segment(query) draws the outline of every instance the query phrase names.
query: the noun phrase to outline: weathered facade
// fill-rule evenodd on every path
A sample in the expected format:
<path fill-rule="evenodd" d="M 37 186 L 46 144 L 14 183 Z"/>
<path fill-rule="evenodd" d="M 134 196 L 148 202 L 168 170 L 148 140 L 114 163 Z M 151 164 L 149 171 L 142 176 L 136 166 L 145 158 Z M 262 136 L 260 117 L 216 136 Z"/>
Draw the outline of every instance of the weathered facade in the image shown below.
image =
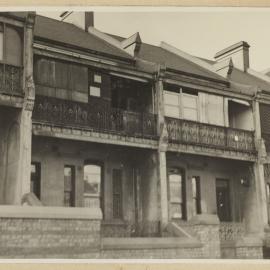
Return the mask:
<path fill-rule="evenodd" d="M 165 43 L 158 47 L 143 43 L 137 33 L 127 39 L 102 33 L 93 27 L 93 13 L 82 14 L 83 21 L 69 15 L 70 22 L 61 22 L 33 14 L 9 13 L 1 15 L 3 27 L 3 44 L 9 41 L 6 30 L 13 24 L 20 28 L 21 45 L 9 53 L 13 56 L 22 52 L 22 63 L 9 58 L 8 50 L 4 49 L 3 74 L 9 70 L 8 65 L 13 64 L 22 76 L 14 82 L 16 71 L 11 71 L 7 81 L 4 76 L 0 102 L 1 140 L 0 179 L 1 186 L 0 237 L 0 256 L 5 257 L 118 258 L 263 258 L 263 246 L 267 246 L 267 198 L 265 181 L 267 158 L 262 137 L 268 130 L 263 127 L 268 115 L 263 114 L 260 103 L 265 103 L 268 98 L 259 96 L 259 82 L 247 74 L 248 55 L 236 56 L 244 61 L 241 69 L 234 67 L 231 60 L 223 59 L 227 52 L 233 52 L 234 47 L 218 53 L 216 62 L 208 62 L 189 55 Z M 246 42 L 236 46 L 246 52 Z M 261 79 L 269 88 L 269 82 Z M 20 80 L 22 87 L 17 86 Z"/>

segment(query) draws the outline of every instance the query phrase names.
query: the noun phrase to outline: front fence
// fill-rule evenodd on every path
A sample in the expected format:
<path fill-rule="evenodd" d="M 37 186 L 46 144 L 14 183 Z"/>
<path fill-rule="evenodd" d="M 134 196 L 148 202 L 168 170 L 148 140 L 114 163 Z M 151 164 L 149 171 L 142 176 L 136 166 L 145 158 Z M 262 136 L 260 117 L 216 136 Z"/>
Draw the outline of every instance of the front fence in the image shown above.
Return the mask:
<path fill-rule="evenodd" d="M 221 222 L 220 224 L 219 231 L 220 241 L 224 242 L 225 241 L 234 241 L 244 236 L 245 232 L 245 228 L 243 223 L 239 222 Z"/>

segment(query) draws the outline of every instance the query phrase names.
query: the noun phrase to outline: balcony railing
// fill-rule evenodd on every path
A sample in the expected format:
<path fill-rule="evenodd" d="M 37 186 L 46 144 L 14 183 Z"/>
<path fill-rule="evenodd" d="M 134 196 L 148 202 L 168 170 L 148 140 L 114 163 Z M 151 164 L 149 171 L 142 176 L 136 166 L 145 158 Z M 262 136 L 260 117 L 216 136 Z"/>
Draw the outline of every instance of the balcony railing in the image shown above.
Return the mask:
<path fill-rule="evenodd" d="M 218 126 L 186 120 L 170 118 L 166 118 L 169 142 L 174 143 L 179 143 L 203 146 L 210 147 L 218 149 L 244 152 L 253 153 L 255 152 L 254 133 L 255 132 L 243 130 Z"/>
<path fill-rule="evenodd" d="M 119 134 L 119 135 L 136 137 L 151 138 L 156 139 L 156 116 L 152 114 L 132 112 L 104 106 L 94 106 L 89 104 L 59 99 L 50 97 L 36 96 L 35 104 L 33 114 L 33 120 L 36 121 L 50 123 L 62 126 L 78 127 L 99 132 Z"/>
<path fill-rule="evenodd" d="M 6 64 L 0 64 L 0 93 L 4 93 L 13 95 L 14 94 L 21 94 L 22 92 L 22 68 Z"/>

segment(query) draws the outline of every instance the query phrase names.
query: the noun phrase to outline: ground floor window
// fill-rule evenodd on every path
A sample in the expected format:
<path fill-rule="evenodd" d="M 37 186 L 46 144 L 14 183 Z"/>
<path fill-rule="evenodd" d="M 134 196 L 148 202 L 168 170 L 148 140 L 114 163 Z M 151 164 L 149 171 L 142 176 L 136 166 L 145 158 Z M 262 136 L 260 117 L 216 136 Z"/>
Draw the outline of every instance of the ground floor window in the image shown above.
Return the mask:
<path fill-rule="evenodd" d="M 192 179 L 192 187 L 193 205 L 193 211 L 195 215 L 197 214 L 201 214 L 201 190 L 200 177 L 198 176 L 193 176 Z"/>
<path fill-rule="evenodd" d="M 216 179 L 216 193 L 217 209 L 217 213 L 220 220 L 226 222 L 231 221 L 231 212 L 230 197 L 230 193 L 229 180 L 225 179 Z"/>
<path fill-rule="evenodd" d="M 74 166 L 70 166 L 66 165 L 64 168 L 64 206 L 69 207 L 74 207 L 75 205 L 75 170 Z"/>
<path fill-rule="evenodd" d="M 270 223 L 270 183 L 267 183 L 266 186 L 266 193 L 267 197 L 268 209 L 268 223 Z"/>
<path fill-rule="evenodd" d="M 32 162 L 34 163 L 31 163 L 31 182 L 30 191 L 35 194 L 38 199 L 40 199 L 40 185 L 41 171 L 41 167 L 40 163 L 36 162 Z"/>
<path fill-rule="evenodd" d="M 185 181 L 184 174 L 183 170 L 176 168 L 170 168 L 168 177 L 169 183 L 169 207 L 170 218 L 173 219 L 185 219 L 186 217 L 186 198 Z"/>
<path fill-rule="evenodd" d="M 102 194 L 101 190 L 102 178 L 102 167 L 100 164 L 92 163 L 86 163 L 84 166 L 84 207 L 99 207 L 103 208 L 102 205 Z"/>

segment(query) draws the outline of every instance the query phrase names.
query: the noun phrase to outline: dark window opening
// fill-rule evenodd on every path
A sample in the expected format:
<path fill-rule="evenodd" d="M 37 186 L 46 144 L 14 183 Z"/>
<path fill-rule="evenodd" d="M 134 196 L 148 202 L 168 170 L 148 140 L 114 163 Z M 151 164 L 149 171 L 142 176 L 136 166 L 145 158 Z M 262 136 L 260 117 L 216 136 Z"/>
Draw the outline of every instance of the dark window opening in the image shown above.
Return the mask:
<path fill-rule="evenodd" d="M 137 81 L 120 77 L 112 76 L 111 79 L 112 92 L 111 93 L 111 103 L 112 107 L 128 111 L 139 112 L 152 111 L 152 88 L 151 84 L 144 82 Z"/>
<path fill-rule="evenodd" d="M 75 205 L 75 167 L 73 166 L 65 166 L 64 169 L 64 206 L 69 207 L 74 207 Z"/>
<path fill-rule="evenodd" d="M 36 162 L 32 162 L 34 163 L 31 163 L 31 182 L 30 191 L 35 194 L 38 199 L 40 199 L 40 190 L 41 172 L 41 164 Z"/>
<path fill-rule="evenodd" d="M 182 92 L 186 94 L 192 95 L 196 95 L 197 97 L 198 93 L 198 90 L 190 88 L 184 87 L 182 87 Z"/>
<path fill-rule="evenodd" d="M 176 85 L 168 83 L 164 83 L 163 85 L 163 89 L 167 91 L 178 93 L 180 93 L 180 86 L 178 85 Z"/>
<path fill-rule="evenodd" d="M 192 189 L 193 205 L 193 209 L 195 214 L 201 214 L 201 190 L 200 181 L 200 177 L 196 176 L 195 176 L 193 177 L 192 178 Z"/>
<path fill-rule="evenodd" d="M 118 219 L 124 218 L 123 217 L 123 209 L 122 198 L 123 194 L 122 185 L 122 171 L 119 169 L 113 169 L 113 210 L 113 218 Z"/>

